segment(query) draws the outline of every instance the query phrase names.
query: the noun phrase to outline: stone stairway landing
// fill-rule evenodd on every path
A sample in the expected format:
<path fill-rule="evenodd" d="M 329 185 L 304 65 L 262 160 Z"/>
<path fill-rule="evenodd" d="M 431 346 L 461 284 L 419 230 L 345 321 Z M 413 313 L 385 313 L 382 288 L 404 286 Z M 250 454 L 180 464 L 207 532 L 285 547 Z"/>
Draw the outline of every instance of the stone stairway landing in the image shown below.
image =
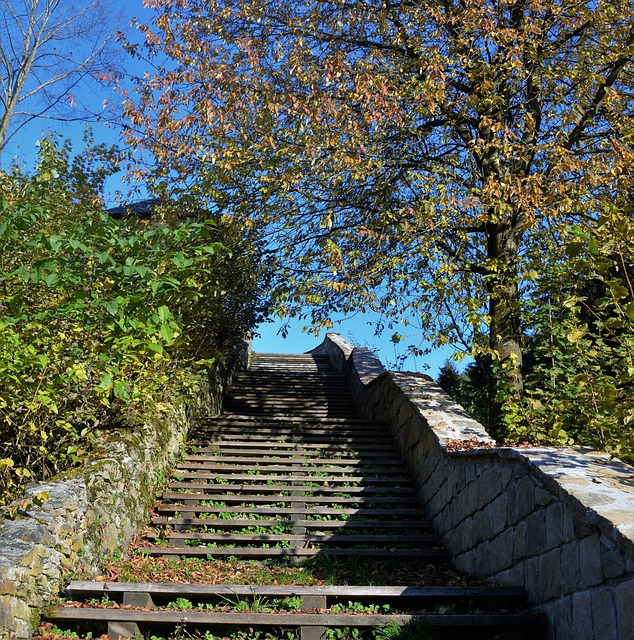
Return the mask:
<path fill-rule="evenodd" d="M 417 578 L 433 565 L 446 566 L 447 559 L 419 501 L 416 490 L 393 443 L 387 425 L 364 420 L 355 413 L 346 380 L 332 369 L 326 356 L 254 354 L 251 369 L 237 377 L 221 416 L 202 421 L 157 503 L 154 517 L 134 553 L 158 561 L 195 559 L 203 563 L 244 562 L 263 568 L 305 567 L 306 584 L 279 584 L 271 577 L 270 584 L 190 584 L 73 582 L 68 589 L 73 602 L 108 597 L 119 606 L 58 605 L 48 615 L 57 625 L 72 624 L 108 633 L 110 638 L 152 635 L 167 638 L 178 625 L 192 637 L 279 638 L 399 638 L 399 627 L 421 638 L 519 639 L 543 636 L 543 618 L 523 611 L 526 596 L 521 589 L 491 587 L 426 584 Z M 369 584 L 370 566 L 381 566 L 382 583 Z M 332 584 L 339 566 L 346 565 L 346 584 Z M 318 581 L 311 572 L 316 563 L 322 563 Z M 187 608 L 165 606 L 180 601 Z"/>

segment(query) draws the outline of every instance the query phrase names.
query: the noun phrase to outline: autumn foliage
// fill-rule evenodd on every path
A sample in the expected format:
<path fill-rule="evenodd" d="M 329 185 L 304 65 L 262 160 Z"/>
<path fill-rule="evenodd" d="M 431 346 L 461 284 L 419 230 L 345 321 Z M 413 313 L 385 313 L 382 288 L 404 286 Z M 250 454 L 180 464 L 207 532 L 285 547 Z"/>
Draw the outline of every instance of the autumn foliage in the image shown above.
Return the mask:
<path fill-rule="evenodd" d="M 127 46 L 131 55 L 149 59 L 156 68 L 127 93 L 128 143 L 147 150 L 147 176 L 158 191 L 190 193 L 263 230 L 279 263 L 274 294 L 279 314 L 308 313 L 316 326 L 328 326 L 331 313 L 376 308 L 389 320 L 405 317 L 438 344 L 453 343 L 488 363 L 489 396 L 495 433 L 509 437 L 519 429 L 530 429 L 523 410 L 507 410 L 525 403 L 529 371 L 537 372 L 534 356 L 525 356 L 547 328 L 532 303 L 554 282 L 552 270 L 575 270 L 566 249 L 568 226 L 601 236 L 602 219 L 616 194 L 631 193 L 631 174 L 624 170 L 632 155 L 632 58 L 634 54 L 633 10 L 629 0 L 427 0 L 363 1 L 323 0 L 147 0 L 156 13 L 152 24 L 138 24 L 146 42 Z M 631 209 L 622 206 L 618 215 L 631 216 Z"/>

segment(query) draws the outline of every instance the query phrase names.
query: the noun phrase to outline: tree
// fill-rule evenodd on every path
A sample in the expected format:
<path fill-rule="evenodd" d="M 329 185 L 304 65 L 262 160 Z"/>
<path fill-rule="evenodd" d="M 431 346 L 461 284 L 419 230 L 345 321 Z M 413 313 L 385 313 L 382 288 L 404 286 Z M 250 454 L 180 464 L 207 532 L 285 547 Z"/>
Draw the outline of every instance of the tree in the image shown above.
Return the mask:
<path fill-rule="evenodd" d="M 437 382 L 441 388 L 445 391 L 473 417 L 486 427 L 490 429 L 490 408 L 487 395 L 487 381 L 483 371 L 485 371 L 485 363 L 481 361 L 475 361 L 468 364 L 462 372 L 458 371 L 455 362 L 448 359 L 440 370 Z"/>
<path fill-rule="evenodd" d="M 55 120 L 86 120 L 93 113 L 87 105 L 80 105 L 78 96 L 81 92 L 90 95 L 99 76 L 110 72 L 120 55 L 115 49 L 113 37 L 117 16 L 109 4 L 101 0 L 78 2 L 71 0 L 0 0 L 0 136 L 0 153 L 16 132 L 37 117 Z"/>
<path fill-rule="evenodd" d="M 523 366 L 525 306 L 534 278 L 526 268 L 525 254 L 551 226 L 567 220 L 586 225 L 601 211 L 601 201 L 617 181 L 611 169 L 632 130 L 632 58 L 634 54 L 634 14 L 630 0 L 251 0 L 151 0 L 157 16 L 152 26 L 139 25 L 146 37 L 144 47 L 128 45 L 130 53 L 149 56 L 158 65 L 156 74 L 138 83 L 126 103 L 129 142 L 150 150 L 154 188 L 186 191 L 216 202 L 220 209 L 267 229 L 280 264 L 276 295 L 279 313 L 302 313 L 307 304 L 314 324 L 328 326 L 330 312 L 372 308 L 384 311 L 387 323 L 396 316 L 415 318 L 426 337 L 434 336 L 437 343 L 461 343 L 468 352 L 488 356 L 493 422 L 502 433 L 502 400 L 521 398 L 524 391 Z"/>
<path fill-rule="evenodd" d="M 526 396 L 522 404 L 508 404 L 509 414 L 518 413 L 521 419 L 513 420 L 515 435 L 536 442 L 566 445 L 573 443 L 592 446 L 609 452 L 630 463 L 634 461 L 634 247 L 634 219 L 631 196 L 626 192 L 607 203 L 596 224 L 587 226 L 569 225 L 559 230 L 560 249 L 564 255 L 544 267 L 531 303 L 535 320 L 527 349 Z M 631 172 L 632 154 L 627 160 Z"/>

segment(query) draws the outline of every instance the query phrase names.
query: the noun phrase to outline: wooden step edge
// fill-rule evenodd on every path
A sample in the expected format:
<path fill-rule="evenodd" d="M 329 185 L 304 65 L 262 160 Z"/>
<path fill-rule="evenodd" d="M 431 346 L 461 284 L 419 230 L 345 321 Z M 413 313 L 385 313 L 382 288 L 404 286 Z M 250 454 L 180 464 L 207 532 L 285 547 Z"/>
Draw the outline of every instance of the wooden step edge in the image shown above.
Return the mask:
<path fill-rule="evenodd" d="M 185 455 L 182 459 L 184 464 L 191 463 L 205 463 L 210 462 L 228 464 L 240 464 L 253 463 L 257 465 L 284 464 L 297 464 L 310 469 L 310 465 L 321 465 L 382 468 L 386 466 L 402 466 L 403 462 L 398 454 L 371 456 L 371 460 L 363 456 L 357 457 L 353 456 L 337 458 L 303 456 L 297 452 L 282 452 L 270 451 L 264 456 L 241 455 L 235 456 L 223 454 L 218 455 L 192 454 Z"/>
<path fill-rule="evenodd" d="M 156 516 L 151 519 L 151 524 L 157 526 L 175 525 L 196 526 L 211 526 L 215 528 L 222 526 L 226 527 L 267 526 L 286 526 L 291 525 L 318 530 L 344 528 L 349 529 L 378 527 L 410 530 L 414 529 L 424 531 L 433 529 L 431 521 L 426 520 L 388 521 L 366 520 L 293 520 L 289 519 L 283 520 L 276 518 L 252 520 L 245 518 L 195 518 Z"/>
<path fill-rule="evenodd" d="M 338 443 L 329 444 L 323 443 L 311 443 L 288 441 L 281 442 L 269 441 L 266 446 L 260 442 L 231 440 L 203 441 L 191 441 L 187 441 L 187 446 L 203 452 L 220 452 L 224 455 L 241 455 L 245 453 L 253 455 L 269 455 L 273 453 L 278 454 L 283 452 L 289 455 L 297 455 L 296 449 L 300 448 L 303 452 L 310 453 L 314 451 L 326 451 L 334 453 L 347 453 L 353 451 L 365 455 L 381 455 L 382 451 L 395 452 L 395 447 L 388 444 L 377 444 L 373 446 L 353 447 Z"/>
<path fill-rule="evenodd" d="M 326 464 L 319 466 L 303 466 L 295 470 L 286 465 L 281 464 L 277 461 L 270 464 L 263 464 L 255 468 L 249 465 L 234 463 L 180 463 L 175 466 L 176 470 L 192 472 L 199 471 L 239 472 L 256 471 L 260 473 L 253 473 L 251 477 L 266 476 L 269 471 L 285 471 L 289 473 L 297 471 L 305 472 L 307 478 L 312 473 L 316 472 L 334 474 L 364 473 L 364 474 L 403 475 L 402 465 L 383 466 L 341 465 L 342 466 Z"/>
<path fill-rule="evenodd" d="M 311 421 L 304 417 L 272 416 L 263 417 L 256 420 L 251 414 L 242 414 L 231 412 L 218 416 L 199 419 L 201 424 L 207 424 L 210 422 L 217 422 L 222 423 L 227 421 L 234 422 L 245 422 L 249 423 L 260 424 L 268 422 L 274 424 L 282 422 L 295 423 L 299 423 L 309 426 L 312 424 L 323 424 L 337 426 L 346 423 L 353 427 L 365 426 L 377 428 L 385 428 L 387 423 L 369 420 L 358 417 L 334 417 L 332 416 Z"/>
<path fill-rule="evenodd" d="M 198 478 L 202 479 L 237 480 L 251 480 L 255 482 L 262 479 L 271 480 L 278 482 L 286 482 L 290 480 L 299 482 L 342 483 L 348 482 L 352 483 L 359 482 L 365 487 L 373 487 L 377 485 L 388 484 L 392 485 L 397 484 L 411 484 L 412 480 L 409 476 L 404 475 L 392 474 L 386 477 L 342 476 L 277 475 L 268 473 L 257 475 L 241 473 L 215 473 L 205 472 L 201 473 L 182 469 L 182 473 L 176 471 L 173 475 L 185 479 L 193 479 Z M 224 486 L 220 483 L 217 483 L 219 487 Z M 343 487 L 337 491 L 348 488 Z"/>
<path fill-rule="evenodd" d="M 277 485 L 255 484 L 242 483 L 238 484 L 215 483 L 205 483 L 174 481 L 168 483 L 168 489 L 186 489 L 197 490 L 203 494 L 211 496 L 217 495 L 217 491 L 237 491 L 249 494 L 253 492 L 276 493 L 288 490 L 319 493 L 325 496 L 334 493 L 349 493 L 369 498 L 374 496 L 383 498 L 383 494 L 398 495 L 398 494 L 416 497 L 415 486 L 395 486 L 387 487 L 377 486 L 333 487 L 320 485 L 316 486 L 301 483 L 302 478 L 288 477 L 289 483 Z"/>
<path fill-rule="evenodd" d="M 163 505 L 156 505 L 156 512 L 161 513 L 186 512 L 191 513 L 236 513 L 264 515 L 269 514 L 310 515 L 320 516 L 325 515 L 341 515 L 372 516 L 407 517 L 416 520 L 423 517 L 423 512 L 419 510 L 356 508 L 344 508 L 340 509 L 324 507 L 311 508 L 295 507 L 243 507 L 238 505 L 227 507 L 209 507 L 194 505 Z"/>
<path fill-rule="evenodd" d="M 177 594 L 185 596 L 190 595 L 254 595 L 277 596 L 300 595 L 321 595 L 337 597 L 363 597 L 452 598 L 501 597 L 526 598 L 525 588 L 513 586 L 471 586 L 467 587 L 453 586 L 400 586 L 386 585 L 366 586 L 344 585 L 248 585 L 181 583 L 151 583 L 72 580 L 67 587 L 67 594 L 74 599 L 99 594 L 134 592 L 163 594 L 170 595 Z"/>
<path fill-rule="evenodd" d="M 374 557 L 445 559 L 447 558 L 445 551 L 430 548 L 402 549 L 397 548 L 361 549 L 333 548 L 305 548 L 301 547 L 279 548 L 235 547 L 181 546 L 139 546 L 134 550 L 139 554 L 145 554 L 153 556 L 218 557 L 269 558 L 273 557 L 308 558 L 319 556 Z"/>
<path fill-rule="evenodd" d="M 239 503 L 247 502 L 251 503 L 286 502 L 316 504 L 364 504 L 368 503 L 410 505 L 415 509 L 420 506 L 415 497 L 387 496 L 366 496 L 360 495 L 352 497 L 324 496 L 307 496 L 303 487 L 294 487 L 290 485 L 283 490 L 290 492 L 295 490 L 295 494 L 285 495 L 276 494 L 272 495 L 211 493 L 200 492 L 196 493 L 190 492 L 164 492 L 161 500 L 170 500 L 182 504 L 183 499 L 187 501 L 186 505 L 189 506 L 194 501 L 209 501 Z M 219 489 L 225 485 L 218 485 Z"/>
<path fill-rule="evenodd" d="M 187 610 L 157 610 L 52 606 L 45 610 L 45 617 L 52 620 L 107 621 L 134 622 L 144 624 L 189 624 L 199 626 L 226 625 L 231 626 L 242 625 L 287 627 L 291 626 L 360 627 L 381 627 L 394 622 L 402 626 L 414 622 L 418 622 L 436 627 L 538 627 L 545 625 L 545 617 L 538 613 L 438 614 L 339 614 L 317 613 L 261 613 L 207 612 Z"/>
<path fill-rule="evenodd" d="M 148 540 L 162 539 L 179 540 L 222 542 L 244 542 L 248 543 L 269 542 L 283 542 L 326 543 L 330 544 L 341 543 L 359 544 L 363 543 L 376 544 L 391 543 L 395 545 L 421 543 L 432 543 L 438 545 L 440 542 L 438 536 L 431 534 L 407 535 L 363 534 L 267 534 L 263 533 L 253 534 L 215 533 L 171 531 L 165 536 L 155 532 L 147 532 L 144 537 Z"/>

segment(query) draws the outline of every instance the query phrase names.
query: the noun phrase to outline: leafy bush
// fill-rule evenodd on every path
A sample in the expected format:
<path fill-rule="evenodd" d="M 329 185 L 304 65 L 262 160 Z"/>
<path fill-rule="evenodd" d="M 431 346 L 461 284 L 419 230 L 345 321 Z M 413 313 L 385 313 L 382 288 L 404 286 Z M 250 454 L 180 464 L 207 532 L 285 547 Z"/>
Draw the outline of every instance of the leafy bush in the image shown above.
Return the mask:
<path fill-rule="evenodd" d="M 556 238 L 561 248 L 561 258 L 546 265 L 528 307 L 534 324 L 527 353 L 526 397 L 522 405 L 507 403 L 510 438 L 526 439 L 539 444 L 572 445 L 587 445 L 606 451 L 628 462 L 634 462 L 634 244 L 634 220 L 630 206 L 609 204 L 596 223 L 583 228 L 572 225 L 557 230 Z"/>
<path fill-rule="evenodd" d="M 233 346 L 258 324 L 266 305 L 258 293 L 262 272 L 256 244 L 220 216 L 190 221 L 184 214 L 176 221 L 126 219 L 117 221 L 98 209 L 95 191 L 114 168 L 112 151 L 102 148 L 83 153 L 71 162 L 70 148 L 46 139 L 41 146 L 39 162 L 32 176 L 15 169 L 0 174 L 0 380 L 0 501 L 10 498 L 28 477 L 44 478 L 67 466 L 78 463 L 89 448 L 96 429 L 109 428 L 153 412 L 162 403 L 192 397 L 212 372 L 225 365 Z"/>
<path fill-rule="evenodd" d="M 608 452 L 630 463 L 634 462 L 634 244 L 634 218 L 630 204 L 616 201 L 606 205 L 604 212 L 594 224 L 557 227 L 542 241 L 551 243 L 547 249 L 527 258 L 527 272 L 539 261 L 540 272 L 535 268 L 534 288 L 525 296 L 525 330 L 528 337 L 525 352 L 525 396 L 519 399 L 511 392 L 504 399 L 506 430 L 503 435 L 506 443 L 528 442 L 539 445 L 582 445 Z M 460 373 L 450 361 L 441 370 L 438 383 L 485 426 L 491 427 L 488 417 L 489 402 L 486 376 L 482 377 L 480 364 L 477 360 Z M 543 255 L 551 255 L 551 261 L 544 263 Z"/>

